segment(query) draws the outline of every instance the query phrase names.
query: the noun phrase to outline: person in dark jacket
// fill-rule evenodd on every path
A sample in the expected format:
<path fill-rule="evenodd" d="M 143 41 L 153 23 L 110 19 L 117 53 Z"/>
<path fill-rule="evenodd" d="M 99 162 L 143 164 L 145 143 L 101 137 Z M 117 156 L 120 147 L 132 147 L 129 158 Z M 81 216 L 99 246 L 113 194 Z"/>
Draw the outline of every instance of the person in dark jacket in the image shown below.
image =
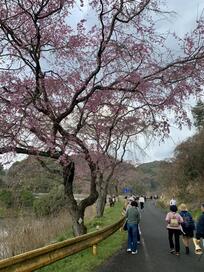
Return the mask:
<path fill-rule="evenodd" d="M 138 225 L 140 221 L 140 214 L 137 208 L 138 206 L 138 205 L 136 201 L 132 201 L 131 203 L 131 207 L 127 209 L 126 214 L 127 221 L 128 237 L 128 245 L 127 252 L 131 252 L 133 254 L 137 254 L 137 250 L 138 232 Z"/>
<path fill-rule="evenodd" d="M 191 214 L 188 210 L 186 205 L 183 203 L 179 206 L 180 212 L 181 213 L 179 213 L 183 219 L 183 223 L 181 224 L 182 228 L 182 238 L 184 246 L 185 246 L 186 254 L 189 254 L 189 248 L 191 239 L 194 237 L 195 224 Z"/>
<path fill-rule="evenodd" d="M 196 238 L 194 239 L 195 249 L 195 253 L 198 254 L 202 254 L 202 250 L 200 244 L 200 240 L 201 238 L 204 239 L 204 202 L 202 205 L 201 203 L 201 208 L 202 214 L 199 218 L 196 225 Z"/>

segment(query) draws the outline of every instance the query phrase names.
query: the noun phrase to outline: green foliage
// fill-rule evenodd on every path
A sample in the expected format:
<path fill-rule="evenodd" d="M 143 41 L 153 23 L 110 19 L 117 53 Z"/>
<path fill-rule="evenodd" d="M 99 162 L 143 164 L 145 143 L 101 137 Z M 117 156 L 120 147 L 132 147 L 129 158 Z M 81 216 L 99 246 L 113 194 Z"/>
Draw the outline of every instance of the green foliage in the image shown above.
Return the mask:
<path fill-rule="evenodd" d="M 204 166 L 203 168 L 204 162 L 204 132 L 202 129 L 199 133 L 191 138 L 184 142 L 176 148 L 176 158 L 177 164 L 178 162 L 180 166 L 180 170 L 182 170 L 182 174 L 189 180 L 194 180 L 201 176 L 204 176 Z"/>
<path fill-rule="evenodd" d="M 0 218 L 5 216 L 5 208 L 1 207 L 0 208 Z"/>
<path fill-rule="evenodd" d="M 140 181 L 140 183 L 138 182 L 133 185 L 136 191 L 137 192 L 143 194 L 147 192 L 157 192 L 161 190 L 161 188 L 165 182 L 164 180 L 165 178 L 165 174 L 162 169 L 166 169 L 168 167 L 169 163 L 165 161 L 152 161 L 154 162 L 146 163 L 142 164 L 137 167 L 137 181 Z"/>
<path fill-rule="evenodd" d="M 27 190 L 23 190 L 20 192 L 19 201 L 22 207 L 31 207 L 33 206 L 34 198 L 33 193 Z"/>
<path fill-rule="evenodd" d="M 50 209 L 49 204 L 46 197 L 44 195 L 44 197 L 34 200 L 33 206 L 33 210 L 36 216 L 45 216 L 49 214 L 50 213 Z"/>
<path fill-rule="evenodd" d="M 0 200 L 3 205 L 7 208 L 10 208 L 12 205 L 13 199 L 12 192 L 8 190 L 4 189 L 5 190 L 1 190 L 0 193 Z"/>
<path fill-rule="evenodd" d="M 199 100 L 196 105 L 197 106 L 193 107 L 192 112 L 194 120 L 194 125 L 199 129 L 203 128 L 204 124 L 204 103 L 200 100 Z"/>
<path fill-rule="evenodd" d="M 53 214 L 55 214 L 61 210 L 62 208 L 66 206 L 66 201 L 64 193 L 63 186 L 57 186 L 59 187 L 55 187 L 47 194 L 38 198 L 39 199 L 34 200 L 33 207 L 34 212 L 36 216 L 45 216 Z"/>
<path fill-rule="evenodd" d="M 204 175 L 204 129 L 201 129 L 197 134 L 190 138 L 186 141 L 177 146 L 175 150 L 175 156 L 168 168 L 164 169 L 166 173 L 166 190 L 174 194 L 182 201 L 189 203 L 193 203 L 197 205 L 204 197 L 204 183 L 203 185 Z"/>
<path fill-rule="evenodd" d="M 0 176 L 4 176 L 5 175 L 5 171 L 2 164 L 0 162 Z"/>
<path fill-rule="evenodd" d="M 5 181 L 4 183 L 5 175 L 6 174 L 2 164 L 0 162 L 0 186 L 1 188 L 5 186 Z"/>
<path fill-rule="evenodd" d="M 52 188 L 61 183 L 62 183 L 62 179 L 60 175 L 54 174 L 50 172 L 41 166 L 40 162 L 33 157 L 29 156 L 28 158 L 19 162 L 15 162 L 10 168 L 7 175 L 7 180 L 8 184 L 11 184 L 14 188 L 15 186 L 15 190 L 22 190 L 22 188 L 33 192 L 34 193 L 48 193 Z M 55 161 L 50 159 L 43 159 L 43 161 L 47 166 L 49 168 L 53 170 L 56 170 L 58 166 L 57 165 Z"/>
<path fill-rule="evenodd" d="M 134 193 L 138 195 L 142 195 L 146 193 L 146 189 L 144 185 L 140 184 L 133 184 L 132 188 L 133 188 Z"/>

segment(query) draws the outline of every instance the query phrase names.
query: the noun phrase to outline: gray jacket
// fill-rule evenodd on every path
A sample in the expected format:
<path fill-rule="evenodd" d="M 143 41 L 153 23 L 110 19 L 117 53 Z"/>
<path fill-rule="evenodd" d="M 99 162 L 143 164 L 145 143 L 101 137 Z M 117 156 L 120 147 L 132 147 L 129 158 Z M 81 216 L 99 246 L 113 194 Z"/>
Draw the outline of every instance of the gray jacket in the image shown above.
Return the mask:
<path fill-rule="evenodd" d="M 140 220 L 140 214 L 137 208 L 135 207 L 131 207 L 127 209 L 126 213 L 127 223 L 130 224 L 139 224 Z"/>

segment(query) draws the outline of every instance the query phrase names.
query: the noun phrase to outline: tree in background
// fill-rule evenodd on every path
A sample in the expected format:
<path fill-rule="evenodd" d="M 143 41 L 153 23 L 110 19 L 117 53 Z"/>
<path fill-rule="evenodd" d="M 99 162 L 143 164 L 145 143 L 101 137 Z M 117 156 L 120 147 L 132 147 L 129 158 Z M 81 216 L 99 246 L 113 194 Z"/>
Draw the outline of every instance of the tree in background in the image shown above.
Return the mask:
<path fill-rule="evenodd" d="M 178 145 L 175 149 L 175 155 L 173 159 L 169 164 L 169 167 L 165 167 L 161 169 L 160 174 L 164 179 L 164 184 L 168 189 L 172 188 L 172 194 L 178 195 L 182 200 L 186 201 L 190 200 L 194 202 L 202 200 L 204 194 L 203 185 L 204 172 L 203 171 L 204 160 L 203 159 L 204 155 L 203 151 L 204 145 L 203 139 L 204 133 L 203 129 L 204 123 L 204 104 L 200 98 L 196 105 L 192 108 L 192 112 L 194 120 L 194 125 L 199 130 L 197 134 Z"/>
<path fill-rule="evenodd" d="M 2 164 L 0 162 L 0 187 L 4 186 L 4 181 L 5 171 Z"/>
<path fill-rule="evenodd" d="M 9 208 L 11 207 L 13 203 L 13 199 L 12 192 L 10 190 L 4 189 L 0 191 L 0 197 L 1 205 L 6 206 L 4 207 Z"/>
<path fill-rule="evenodd" d="M 91 143 L 92 151 L 95 151 L 94 155 L 95 157 L 95 162 L 97 166 L 97 190 L 99 195 L 96 204 L 97 217 L 103 216 L 105 206 L 108 192 L 108 188 L 111 188 L 110 183 L 112 182 L 115 172 L 123 161 L 126 152 L 131 141 L 136 141 L 136 136 L 143 133 L 148 130 L 153 129 L 153 126 L 147 117 L 147 121 L 144 116 L 139 114 L 142 107 L 135 106 L 131 101 L 129 95 L 122 95 L 124 96 L 119 96 L 98 108 L 89 112 L 88 116 L 84 121 L 84 126 L 82 129 L 83 134 L 86 135 L 86 140 Z M 117 182 L 113 185 L 117 188 Z"/>
<path fill-rule="evenodd" d="M 60 165 L 68 206 L 73 222 L 74 235 L 79 235 L 86 232 L 86 228 L 84 224 L 84 212 L 87 206 L 91 205 L 96 201 L 98 194 L 96 188 L 97 166 L 92 156 L 92 144 L 86 137 L 82 130 L 84 126 L 84 119 L 89 118 L 89 112 L 114 101 L 120 98 L 125 94 L 130 107 L 134 107 L 136 114 L 154 125 L 154 131 L 162 135 L 169 132 L 168 110 L 174 111 L 176 117 L 175 122 L 180 125 L 189 120 L 181 103 L 191 95 L 200 92 L 203 81 L 203 39 L 200 39 L 204 26 L 202 18 L 198 20 L 196 29 L 191 33 L 180 39 L 173 35 L 172 37 L 178 45 L 180 56 L 169 49 L 167 44 L 170 34 L 166 35 L 157 31 L 156 22 L 162 18 L 163 12 L 158 0 L 141 0 L 135 1 L 113 0 L 86 1 L 86 7 L 82 0 L 79 12 L 78 6 L 79 2 L 74 0 L 40 0 L 36 1 L 24 0 L 4 0 L 0 7 L 0 147 L 0 154 L 13 153 L 52 158 Z M 82 154 L 89 165 L 90 173 L 90 195 L 79 203 L 75 199 L 73 193 L 73 186 L 75 171 L 75 166 L 71 154 Z M 80 13 L 73 22 L 73 16 L 76 12 Z M 88 16 L 84 15 L 84 10 L 88 11 Z"/>
<path fill-rule="evenodd" d="M 192 112 L 194 120 L 194 124 L 197 129 L 200 130 L 204 127 L 204 104 L 201 99 L 199 99 L 196 105 L 192 108 Z"/>
<path fill-rule="evenodd" d="M 0 162 L 0 175 L 5 175 L 5 171 L 2 164 Z"/>
<path fill-rule="evenodd" d="M 181 200 L 195 203 L 199 204 L 200 201 L 202 201 L 204 194 L 203 186 L 204 172 L 203 168 L 204 162 L 204 133 L 202 129 L 200 132 L 187 140 L 176 147 L 175 151 L 175 155 L 169 165 L 166 169 L 164 167 L 164 172 L 166 172 L 166 178 L 165 182 L 167 191 L 168 191 L 178 196 Z"/>

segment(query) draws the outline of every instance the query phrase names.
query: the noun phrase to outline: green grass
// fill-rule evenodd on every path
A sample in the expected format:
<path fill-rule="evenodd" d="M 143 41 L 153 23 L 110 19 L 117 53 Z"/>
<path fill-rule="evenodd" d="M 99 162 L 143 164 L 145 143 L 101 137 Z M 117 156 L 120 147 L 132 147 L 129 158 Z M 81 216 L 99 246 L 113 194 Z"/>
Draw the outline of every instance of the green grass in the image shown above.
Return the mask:
<path fill-rule="evenodd" d="M 96 267 L 103 263 L 106 259 L 112 255 L 121 248 L 124 243 L 126 239 L 126 233 L 123 231 L 117 231 L 117 232 L 105 240 L 100 243 L 97 247 L 97 256 L 92 256 L 92 248 L 89 248 L 80 252 L 80 253 L 68 257 L 55 263 L 43 268 L 36 271 L 41 272 L 89 272 L 94 271 Z M 91 221 L 87 222 L 88 232 L 96 230 L 97 224 L 101 228 L 112 224 L 116 222 L 121 218 L 122 204 L 120 203 L 116 203 L 115 207 L 106 209 L 103 218 L 95 218 Z M 70 230 L 67 234 L 68 237 L 70 237 Z M 63 238 L 61 236 L 58 240 Z"/>

